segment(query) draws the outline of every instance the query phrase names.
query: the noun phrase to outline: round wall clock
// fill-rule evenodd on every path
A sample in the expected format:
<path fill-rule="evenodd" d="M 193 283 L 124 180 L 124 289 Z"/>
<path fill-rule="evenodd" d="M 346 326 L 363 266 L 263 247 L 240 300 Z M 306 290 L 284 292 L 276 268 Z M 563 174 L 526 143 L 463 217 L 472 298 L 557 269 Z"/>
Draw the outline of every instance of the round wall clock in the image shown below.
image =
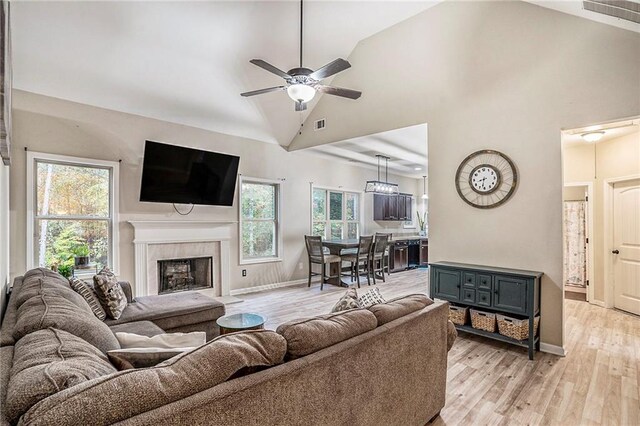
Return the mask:
<path fill-rule="evenodd" d="M 471 206 L 484 209 L 497 207 L 507 201 L 513 194 L 516 188 L 517 180 L 517 173 L 514 163 L 505 154 L 492 150 L 482 150 L 473 153 L 466 157 L 459 166 L 456 173 L 455 182 L 457 191 L 460 197 Z"/>

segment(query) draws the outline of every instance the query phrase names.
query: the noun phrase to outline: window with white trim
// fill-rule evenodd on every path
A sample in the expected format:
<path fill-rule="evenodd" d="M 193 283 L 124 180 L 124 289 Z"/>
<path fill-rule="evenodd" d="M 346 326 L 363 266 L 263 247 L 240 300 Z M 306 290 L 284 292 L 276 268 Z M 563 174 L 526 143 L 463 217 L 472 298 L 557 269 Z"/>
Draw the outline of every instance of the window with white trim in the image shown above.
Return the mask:
<path fill-rule="evenodd" d="M 56 267 L 66 275 L 73 269 L 76 275 L 82 275 L 83 271 L 94 275 L 96 268 L 107 266 L 117 271 L 117 187 L 119 166 L 117 162 L 101 161 L 56 155 L 28 152 L 28 189 L 30 196 L 28 203 L 29 224 L 28 229 L 30 240 L 28 258 L 28 266 Z"/>
<path fill-rule="evenodd" d="M 279 219 L 280 201 L 280 183 L 261 179 L 241 178 L 240 191 L 240 262 L 245 264 L 280 260 L 280 223 Z"/>
<path fill-rule="evenodd" d="M 357 239 L 360 234 L 360 193 L 333 190 L 314 187 L 312 197 L 312 235 L 321 236 L 326 239 Z"/>

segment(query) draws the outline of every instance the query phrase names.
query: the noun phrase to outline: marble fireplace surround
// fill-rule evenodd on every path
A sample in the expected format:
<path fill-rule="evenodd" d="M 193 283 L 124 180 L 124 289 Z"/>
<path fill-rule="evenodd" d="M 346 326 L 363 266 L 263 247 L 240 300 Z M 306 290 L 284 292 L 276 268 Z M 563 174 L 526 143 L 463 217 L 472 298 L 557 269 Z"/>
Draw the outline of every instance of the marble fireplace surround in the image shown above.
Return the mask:
<path fill-rule="evenodd" d="M 134 229 L 134 236 L 135 296 L 158 295 L 157 261 L 165 259 L 208 256 L 213 257 L 213 283 L 216 296 L 230 296 L 229 276 L 230 272 L 230 242 L 235 222 L 205 221 L 194 221 L 136 220 L 129 222 Z"/>

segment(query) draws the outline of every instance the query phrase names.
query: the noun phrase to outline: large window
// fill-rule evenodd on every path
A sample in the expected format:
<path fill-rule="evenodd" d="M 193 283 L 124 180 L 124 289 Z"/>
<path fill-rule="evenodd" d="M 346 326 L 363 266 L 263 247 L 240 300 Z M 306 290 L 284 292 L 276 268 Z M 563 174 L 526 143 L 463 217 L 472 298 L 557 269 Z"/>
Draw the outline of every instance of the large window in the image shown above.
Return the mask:
<path fill-rule="evenodd" d="M 359 237 L 360 233 L 360 194 L 353 192 L 347 192 L 331 190 L 320 188 L 313 188 L 312 201 L 312 234 L 321 236 L 327 239 L 355 239 Z"/>
<path fill-rule="evenodd" d="M 92 160 L 30 152 L 28 156 L 28 188 L 30 195 L 28 202 L 29 226 L 29 243 L 28 266 L 75 268 L 76 275 L 82 275 L 83 271 L 94 274 L 96 269 L 106 265 L 117 271 L 117 225 L 116 216 L 118 163 Z M 85 258 L 79 263 L 75 262 L 77 257 Z"/>
<path fill-rule="evenodd" d="M 258 179 L 242 178 L 240 188 L 240 234 L 241 238 L 240 257 L 241 263 L 252 263 L 279 260 L 280 256 L 279 201 L 280 183 Z"/>

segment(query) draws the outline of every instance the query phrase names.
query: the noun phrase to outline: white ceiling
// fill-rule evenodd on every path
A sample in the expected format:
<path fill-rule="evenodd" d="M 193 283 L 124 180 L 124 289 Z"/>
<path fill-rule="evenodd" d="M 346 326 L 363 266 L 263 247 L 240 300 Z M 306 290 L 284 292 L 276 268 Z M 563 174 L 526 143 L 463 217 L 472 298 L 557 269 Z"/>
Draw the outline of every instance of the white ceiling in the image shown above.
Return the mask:
<path fill-rule="evenodd" d="M 13 67 L 15 88 L 106 108 L 284 145 L 288 145 L 300 126 L 301 116 L 285 93 L 270 93 L 247 99 L 238 95 L 242 92 L 283 84 L 282 79 L 249 63 L 252 58 L 264 59 L 285 71 L 298 66 L 299 3 L 294 1 L 176 2 L 66 2 L 12 2 Z M 339 57 L 346 59 L 359 41 L 424 10 L 435 3 L 430 1 L 306 1 L 305 6 L 305 66 L 315 69 Z M 368 71 L 353 67 L 343 72 L 362 73 Z"/>
<path fill-rule="evenodd" d="M 293 102 L 283 93 L 271 93 L 251 98 L 241 98 L 241 92 L 279 85 L 283 80 L 247 62 L 253 58 L 263 59 L 286 71 L 298 65 L 298 1 L 268 1 L 150 2 L 12 1 L 13 76 L 15 88 L 96 106 L 288 146 L 306 115 L 293 112 Z M 315 69 L 339 57 L 347 59 L 359 41 L 427 9 L 441 1 L 403 1 L 307 0 L 305 4 L 305 66 Z M 535 4 L 640 32 L 640 25 L 582 10 L 580 1 L 543 2 L 534 0 Z M 354 65 L 347 73 L 367 73 Z M 319 95 L 308 108 L 313 109 Z M 340 102 L 355 102 L 344 98 Z"/>
<path fill-rule="evenodd" d="M 420 178 L 427 174 L 427 124 L 422 124 L 351 139 L 308 149 L 307 151 L 337 161 L 346 162 L 371 169 L 377 169 L 377 154 L 383 155 L 390 158 L 388 163 L 389 173 L 415 178 Z M 382 170 L 384 170 L 384 162 L 381 162 Z"/>
<path fill-rule="evenodd" d="M 609 123 L 568 130 L 562 132 L 562 143 L 564 147 L 574 146 L 587 144 L 588 145 L 593 144 L 584 140 L 581 135 L 585 133 L 597 131 L 604 131 L 605 133 L 601 140 L 597 143 L 607 142 L 606 141 L 635 133 L 636 133 L 640 139 L 640 119 L 629 120 Z"/>

